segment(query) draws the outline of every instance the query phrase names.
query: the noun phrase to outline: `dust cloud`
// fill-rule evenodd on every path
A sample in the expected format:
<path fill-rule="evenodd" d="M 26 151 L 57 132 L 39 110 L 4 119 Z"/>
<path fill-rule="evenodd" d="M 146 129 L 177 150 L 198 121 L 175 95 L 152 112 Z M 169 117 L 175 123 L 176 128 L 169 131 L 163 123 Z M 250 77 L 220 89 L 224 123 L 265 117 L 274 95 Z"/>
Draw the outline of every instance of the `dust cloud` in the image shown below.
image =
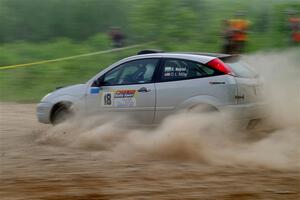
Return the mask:
<path fill-rule="evenodd" d="M 247 62 L 257 70 L 262 78 L 264 86 L 264 95 L 265 101 L 267 101 L 269 106 L 267 112 L 271 113 L 272 117 L 273 123 L 284 128 L 292 126 L 299 128 L 300 124 L 300 55 L 300 48 L 289 49 L 289 50 L 264 53 L 263 52 L 246 56 L 244 58 Z"/>
<path fill-rule="evenodd" d="M 161 199 L 295 199 L 299 199 L 300 171 L 299 101 L 299 48 L 281 52 L 261 53 L 245 56 L 246 60 L 257 69 L 263 79 L 265 92 L 264 99 L 270 103 L 263 111 L 270 115 L 260 126 L 251 131 L 239 130 L 227 126 L 228 120 L 216 114 L 201 114 L 184 112 L 168 117 L 157 128 L 144 128 L 128 126 L 133 123 L 126 118 L 92 117 L 74 118 L 67 122 L 54 127 L 38 123 L 35 116 L 36 112 L 36 104 L 0 103 L 0 199 L 65 199 Z"/>
<path fill-rule="evenodd" d="M 138 159 L 145 158 L 171 160 L 196 161 L 215 166 L 242 166 L 286 170 L 300 170 L 300 164 L 300 89 L 300 49 L 294 49 L 282 52 L 260 53 L 244 56 L 245 60 L 258 71 L 264 85 L 263 97 L 268 104 L 264 111 L 269 115 L 256 130 L 246 131 L 222 126 L 228 122 L 216 114 L 180 113 L 169 117 L 157 127 L 152 129 L 136 128 L 125 128 L 120 124 L 126 124 L 126 119 L 122 118 L 115 120 L 107 120 L 97 117 L 92 117 L 79 120 L 77 118 L 52 128 L 38 138 L 38 142 L 43 144 L 67 146 L 71 148 L 83 149 L 87 151 L 105 152 L 107 157 L 122 159 Z"/>

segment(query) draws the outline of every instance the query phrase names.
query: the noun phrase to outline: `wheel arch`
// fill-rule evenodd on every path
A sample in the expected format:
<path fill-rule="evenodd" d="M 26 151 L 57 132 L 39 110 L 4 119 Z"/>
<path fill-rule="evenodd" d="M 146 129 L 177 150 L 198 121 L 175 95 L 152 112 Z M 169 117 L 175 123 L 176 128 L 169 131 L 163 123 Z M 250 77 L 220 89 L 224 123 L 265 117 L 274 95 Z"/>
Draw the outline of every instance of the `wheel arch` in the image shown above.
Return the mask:
<path fill-rule="evenodd" d="M 218 99 L 212 96 L 206 95 L 198 95 L 200 96 L 195 96 L 188 99 L 183 102 L 179 105 L 177 109 L 180 110 L 190 110 L 198 106 L 202 105 L 207 107 L 214 111 L 219 111 L 219 107 L 221 104 L 218 100 Z"/>
<path fill-rule="evenodd" d="M 187 110 L 192 110 L 198 107 L 202 107 L 203 111 L 207 112 L 211 112 L 211 111 L 215 112 L 219 112 L 219 109 L 213 105 L 206 103 L 199 103 L 192 105 L 187 108 Z"/>

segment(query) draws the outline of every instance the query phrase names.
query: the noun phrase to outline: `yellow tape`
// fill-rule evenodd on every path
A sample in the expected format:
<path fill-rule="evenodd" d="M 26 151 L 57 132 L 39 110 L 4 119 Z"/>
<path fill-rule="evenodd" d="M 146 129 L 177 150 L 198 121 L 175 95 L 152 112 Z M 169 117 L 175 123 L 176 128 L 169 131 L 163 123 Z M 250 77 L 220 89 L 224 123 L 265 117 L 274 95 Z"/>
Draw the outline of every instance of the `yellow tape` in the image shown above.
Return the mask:
<path fill-rule="evenodd" d="M 50 63 L 55 62 L 74 59 L 78 58 L 102 54 L 110 53 L 123 50 L 130 49 L 146 45 L 147 44 L 154 43 L 152 42 L 149 43 L 146 43 L 142 44 L 134 45 L 126 47 L 113 49 L 101 51 L 89 53 L 76 55 L 72 56 L 59 58 L 46 60 L 34 62 L 21 64 L 11 65 L 6 66 L 2 66 L 1 65 L 0 70 L 11 69 L 22 67 L 26 67 L 34 65 Z"/>

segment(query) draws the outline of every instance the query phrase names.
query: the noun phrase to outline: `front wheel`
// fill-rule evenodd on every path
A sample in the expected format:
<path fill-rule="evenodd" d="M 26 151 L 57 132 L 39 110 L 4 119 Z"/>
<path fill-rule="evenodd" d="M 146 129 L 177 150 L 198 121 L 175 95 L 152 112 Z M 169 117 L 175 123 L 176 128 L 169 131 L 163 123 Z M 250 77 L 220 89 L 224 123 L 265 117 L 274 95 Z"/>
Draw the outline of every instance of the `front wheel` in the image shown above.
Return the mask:
<path fill-rule="evenodd" d="M 65 121 L 71 117 L 72 115 L 72 113 L 70 109 L 70 106 L 64 105 L 59 105 L 54 111 L 51 118 L 52 124 L 55 125 L 59 124 Z"/>

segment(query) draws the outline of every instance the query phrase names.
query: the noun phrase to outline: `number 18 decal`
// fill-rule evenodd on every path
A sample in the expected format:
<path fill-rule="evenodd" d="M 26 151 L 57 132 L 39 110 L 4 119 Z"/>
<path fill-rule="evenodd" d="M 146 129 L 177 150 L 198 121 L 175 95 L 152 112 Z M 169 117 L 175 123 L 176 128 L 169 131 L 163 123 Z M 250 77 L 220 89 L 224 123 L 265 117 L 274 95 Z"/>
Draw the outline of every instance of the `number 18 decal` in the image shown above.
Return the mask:
<path fill-rule="evenodd" d="M 103 106 L 113 106 L 113 100 L 114 96 L 113 98 L 113 93 L 109 92 L 105 92 L 104 91 L 103 96 L 102 102 Z"/>

